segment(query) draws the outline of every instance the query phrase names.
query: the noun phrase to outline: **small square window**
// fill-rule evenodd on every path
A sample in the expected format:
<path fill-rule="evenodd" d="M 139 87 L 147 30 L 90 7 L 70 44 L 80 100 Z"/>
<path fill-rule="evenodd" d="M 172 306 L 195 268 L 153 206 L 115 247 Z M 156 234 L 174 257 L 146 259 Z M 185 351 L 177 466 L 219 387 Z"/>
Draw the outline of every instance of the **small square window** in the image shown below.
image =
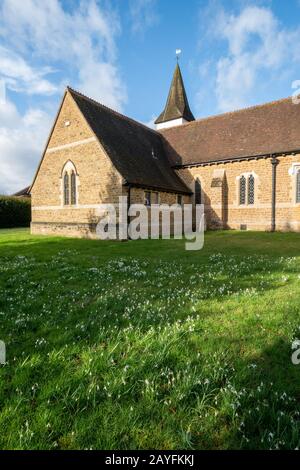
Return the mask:
<path fill-rule="evenodd" d="M 149 206 L 147 207 L 151 206 L 151 192 L 149 191 L 145 191 L 145 202 L 144 202 L 146 206 Z"/>
<path fill-rule="evenodd" d="M 158 205 L 159 203 L 159 193 L 157 192 L 153 192 L 152 195 L 152 204 Z"/>

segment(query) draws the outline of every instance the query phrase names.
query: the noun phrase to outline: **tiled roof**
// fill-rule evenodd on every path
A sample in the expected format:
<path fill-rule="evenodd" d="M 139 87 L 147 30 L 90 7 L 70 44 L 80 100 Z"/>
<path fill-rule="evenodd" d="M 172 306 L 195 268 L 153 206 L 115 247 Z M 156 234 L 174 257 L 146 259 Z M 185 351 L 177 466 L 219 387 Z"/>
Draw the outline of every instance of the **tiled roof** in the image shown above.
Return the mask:
<path fill-rule="evenodd" d="M 187 121 L 194 121 L 194 117 L 190 109 L 181 73 L 179 65 L 177 63 L 174 73 L 168 97 L 164 111 L 160 115 L 155 122 L 155 124 L 163 123 L 169 121 L 181 118 L 185 119 Z"/>
<path fill-rule="evenodd" d="M 30 197 L 30 186 L 27 187 L 21 190 L 16 193 L 15 193 L 11 196 L 20 197 Z"/>
<path fill-rule="evenodd" d="M 175 192 L 186 193 L 190 193 L 189 189 L 170 166 L 169 162 L 166 156 L 161 136 L 159 133 L 89 98 L 70 88 L 68 89 L 86 120 L 115 166 L 127 183 L 139 186 Z"/>
<path fill-rule="evenodd" d="M 292 99 L 288 98 L 282 100 L 202 119 L 176 127 L 165 129 L 160 131 L 165 141 L 165 146 L 169 159 L 173 165 L 184 165 L 236 159 L 257 156 L 269 155 L 274 153 L 291 152 L 300 149 L 300 105 L 293 104 Z"/>

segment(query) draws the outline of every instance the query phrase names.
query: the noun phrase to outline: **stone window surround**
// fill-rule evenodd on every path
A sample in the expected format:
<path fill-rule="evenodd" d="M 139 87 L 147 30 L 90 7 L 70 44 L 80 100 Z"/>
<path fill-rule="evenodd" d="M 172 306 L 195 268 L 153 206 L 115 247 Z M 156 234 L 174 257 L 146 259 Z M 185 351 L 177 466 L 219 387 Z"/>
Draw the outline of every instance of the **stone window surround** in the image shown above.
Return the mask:
<path fill-rule="evenodd" d="M 297 202 L 297 175 L 299 170 L 300 172 L 300 162 L 294 162 L 296 163 L 292 163 L 292 165 L 289 169 L 289 175 L 291 176 L 292 180 L 292 202 L 293 206 L 297 206 L 298 207 L 300 206 L 300 202 Z"/>
<path fill-rule="evenodd" d="M 236 207 L 249 209 L 254 208 L 257 206 L 258 200 L 257 193 L 259 178 L 257 174 L 253 171 L 249 171 L 251 172 L 245 172 L 241 174 L 236 177 Z M 248 193 L 249 179 L 250 175 L 254 177 L 255 184 L 254 189 L 254 204 L 249 204 L 248 201 Z M 240 179 L 244 176 L 246 180 L 246 203 L 244 204 L 240 204 Z"/>
<path fill-rule="evenodd" d="M 80 182 L 78 173 L 76 168 L 74 164 L 71 160 L 68 160 L 63 167 L 60 178 L 60 206 L 66 209 L 75 208 L 78 206 L 79 202 L 79 190 Z M 64 177 L 67 172 L 69 175 L 69 181 L 71 182 L 71 174 L 73 170 L 76 176 L 75 182 L 76 180 L 76 204 L 71 204 L 65 205 L 64 202 Z M 71 197 L 71 184 L 70 185 L 70 199 Z"/>

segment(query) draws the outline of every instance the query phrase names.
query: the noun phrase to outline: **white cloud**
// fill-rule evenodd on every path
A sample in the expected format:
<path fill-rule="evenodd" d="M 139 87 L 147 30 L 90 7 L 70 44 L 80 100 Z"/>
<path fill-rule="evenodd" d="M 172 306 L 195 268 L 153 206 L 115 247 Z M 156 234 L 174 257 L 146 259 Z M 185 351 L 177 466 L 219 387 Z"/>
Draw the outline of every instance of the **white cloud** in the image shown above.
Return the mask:
<path fill-rule="evenodd" d="M 30 94 L 52 95 L 58 91 L 58 87 L 43 77 L 51 73 L 52 69 L 48 67 L 42 67 L 39 69 L 32 68 L 21 56 L 6 48 L 0 45 L 0 54 L 1 74 L 5 83 L 9 89 L 19 92 L 24 92 Z"/>
<path fill-rule="evenodd" d="M 0 193 L 10 194 L 19 190 L 31 184 L 34 170 L 37 166 L 41 153 L 51 126 L 51 120 L 48 114 L 38 109 L 30 109 L 22 116 L 18 111 L 12 102 L 0 102 L 0 150 L 1 154 L 0 177 Z"/>
<path fill-rule="evenodd" d="M 156 129 L 156 127 L 155 122 L 158 116 L 152 115 L 152 116 L 149 120 L 149 121 L 141 123 L 143 124 L 150 128 L 155 129 Z"/>
<path fill-rule="evenodd" d="M 108 105 L 121 110 L 127 98 L 125 87 L 122 82 L 116 63 L 116 50 L 115 39 L 120 30 L 119 22 L 113 13 L 108 13 L 101 9 L 94 0 L 82 1 L 79 7 L 71 13 L 65 11 L 58 0 L 43 2 L 36 0 L 4 0 L 1 13 L 3 23 L 0 29 L 0 34 L 10 46 L 24 56 L 31 56 L 33 60 L 48 61 L 47 66 L 54 64 L 62 69 L 67 67 L 71 75 L 76 77 L 74 85 L 84 93 L 92 96 Z M 39 88 L 43 89 L 45 85 L 41 84 Z M 41 68 L 42 76 L 45 69 Z"/>
<path fill-rule="evenodd" d="M 153 26 L 158 23 L 159 17 L 156 11 L 156 0 L 130 0 L 130 13 L 132 21 L 132 33 L 143 33 L 147 29 Z"/>
<path fill-rule="evenodd" d="M 219 111 L 227 111 L 248 105 L 251 94 L 255 91 L 264 72 L 280 71 L 283 67 L 290 67 L 292 61 L 299 60 L 298 51 L 298 45 L 300 37 L 300 29 L 290 30 L 285 30 L 269 8 L 251 6 L 243 9 L 239 15 L 226 14 L 222 11 L 215 25 L 215 33 L 227 41 L 228 54 L 218 59 L 217 68 L 216 90 Z"/>
<path fill-rule="evenodd" d="M 107 11 L 102 3 L 91 0 L 83 0 L 71 11 L 64 10 L 62 1 L 56 0 L 2 0 L 0 4 L 0 73 L 1 97 L 3 93 L 3 81 L 7 89 L 25 95 L 34 95 L 49 96 L 58 92 L 62 94 L 62 84 L 68 84 L 111 107 L 122 111 L 127 99 L 126 89 L 117 64 L 117 54 L 116 39 L 121 30 L 118 18 L 110 7 Z M 31 108 L 20 113 L 13 102 L 0 99 L 0 191 L 12 192 L 30 184 L 51 126 L 50 116 L 41 103 L 35 110 Z"/>

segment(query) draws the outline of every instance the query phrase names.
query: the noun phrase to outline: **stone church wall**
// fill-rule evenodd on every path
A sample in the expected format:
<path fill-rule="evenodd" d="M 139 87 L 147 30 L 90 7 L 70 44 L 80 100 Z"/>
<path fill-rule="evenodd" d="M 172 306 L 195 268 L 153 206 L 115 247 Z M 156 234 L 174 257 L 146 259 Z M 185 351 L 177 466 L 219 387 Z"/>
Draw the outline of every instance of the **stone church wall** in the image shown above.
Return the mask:
<path fill-rule="evenodd" d="M 75 236 L 92 236 L 91 229 L 97 220 L 96 211 L 97 205 L 104 203 L 113 203 L 118 202 L 118 197 L 122 192 L 122 178 L 109 159 L 89 128 L 70 95 L 67 94 L 60 112 L 31 192 L 32 200 L 32 214 L 31 233 L 36 234 L 55 234 Z M 63 183 L 62 174 L 64 166 L 69 160 L 75 168 L 77 175 L 77 204 L 73 206 L 63 206 Z"/>
<path fill-rule="evenodd" d="M 271 230 L 272 210 L 272 172 L 271 157 L 266 159 L 252 160 L 230 163 L 215 164 L 181 170 L 177 172 L 194 192 L 194 179 L 199 178 L 202 188 L 202 200 L 205 205 L 205 210 L 207 226 L 212 229 L 225 228 L 231 229 L 264 230 Z M 276 193 L 276 229 L 284 231 L 292 230 L 300 231 L 300 204 L 296 202 L 296 171 L 300 166 L 300 154 L 278 157 Z M 248 176 L 252 174 L 255 180 L 255 199 L 253 205 L 239 205 L 239 178 L 243 175 Z"/>
<path fill-rule="evenodd" d="M 31 231 L 35 234 L 55 234 L 60 235 L 94 237 L 97 218 L 97 205 L 104 203 L 118 203 L 119 196 L 127 194 L 127 190 L 123 185 L 123 179 L 113 165 L 82 116 L 70 94 L 66 93 L 64 100 L 31 191 L 32 199 L 32 218 Z M 272 171 L 271 158 L 215 164 L 178 170 L 178 174 L 194 192 L 195 179 L 199 178 L 202 188 L 202 200 L 205 205 L 205 210 L 207 227 L 213 229 L 225 229 L 270 230 L 272 214 Z M 300 166 L 300 155 L 278 156 L 276 198 L 276 230 L 291 230 L 300 231 L 300 205 L 296 200 L 296 174 Z M 63 169 L 66 164 L 72 164 L 77 174 L 77 203 L 72 206 L 63 204 Z M 255 196 L 253 205 L 241 205 L 239 199 L 239 178 L 243 175 L 247 178 L 252 174 L 255 182 Z M 177 195 L 172 193 L 159 192 L 159 203 L 172 205 L 177 202 Z M 144 203 L 144 189 L 131 188 L 131 203 Z M 184 195 L 183 202 L 188 204 L 193 198 Z"/>

